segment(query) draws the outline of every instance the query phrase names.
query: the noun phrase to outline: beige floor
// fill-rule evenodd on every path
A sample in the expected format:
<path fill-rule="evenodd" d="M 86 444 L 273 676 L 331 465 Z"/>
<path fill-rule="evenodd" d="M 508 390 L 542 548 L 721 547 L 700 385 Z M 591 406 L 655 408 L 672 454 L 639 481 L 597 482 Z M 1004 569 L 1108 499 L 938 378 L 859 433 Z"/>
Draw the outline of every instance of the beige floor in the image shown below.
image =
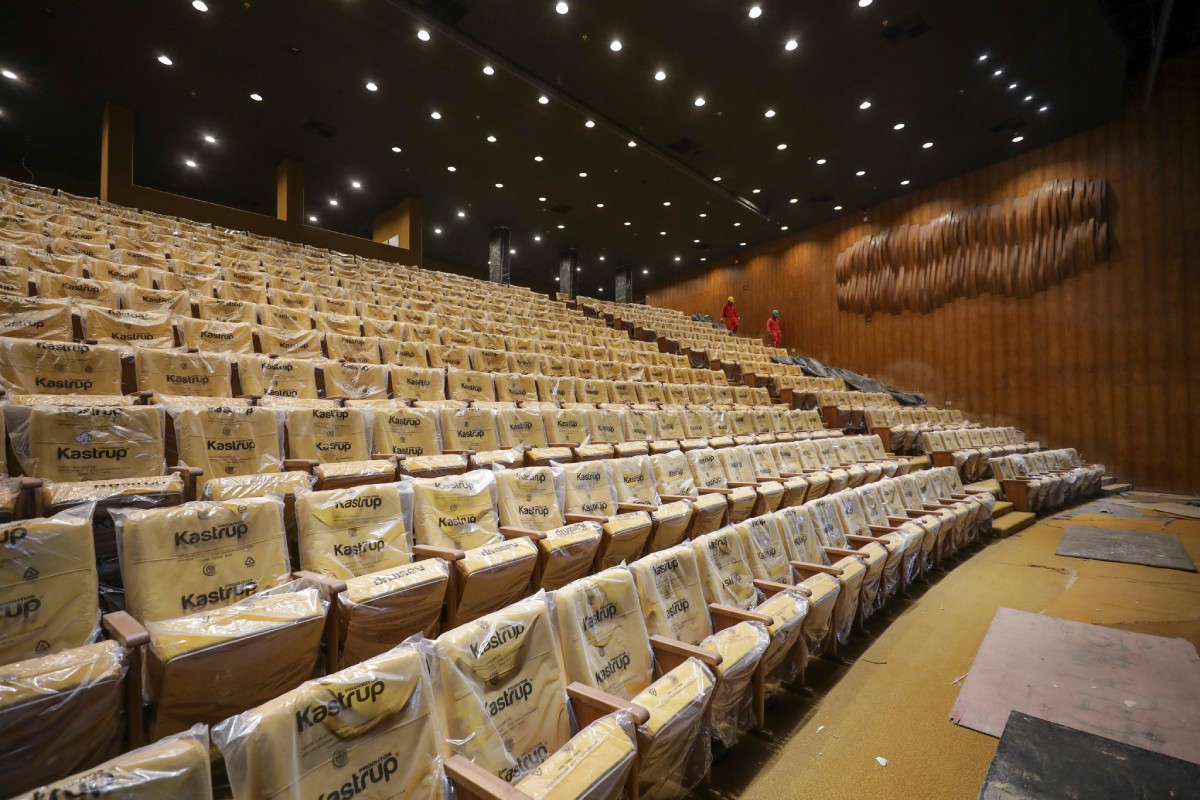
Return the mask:
<path fill-rule="evenodd" d="M 1096 506 L 1073 509 L 1073 518 L 1051 517 L 1008 539 L 987 543 L 869 623 L 870 634 L 856 636 L 840 664 L 818 659 L 810 669 L 808 694 L 784 693 L 768 711 L 769 734 L 752 733 L 715 766 L 712 786 L 696 795 L 747 800 L 897 798 L 929 800 L 976 797 L 999 740 L 952 724 L 947 717 L 995 611 L 1002 606 L 1146 633 L 1187 638 L 1200 649 L 1200 575 L 1171 570 L 1058 557 L 1053 554 L 1064 525 L 1077 524 L 1166 532 L 1180 535 L 1192 559 L 1200 564 L 1200 522 L 1146 512 L 1147 516 L 1127 520 L 1094 511 Z"/>

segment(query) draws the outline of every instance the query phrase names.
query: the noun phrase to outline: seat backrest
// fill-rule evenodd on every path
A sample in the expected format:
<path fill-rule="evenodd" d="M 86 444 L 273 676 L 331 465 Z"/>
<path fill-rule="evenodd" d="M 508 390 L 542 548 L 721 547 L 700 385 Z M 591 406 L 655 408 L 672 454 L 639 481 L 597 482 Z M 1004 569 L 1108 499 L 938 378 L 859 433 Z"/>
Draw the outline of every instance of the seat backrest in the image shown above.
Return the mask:
<path fill-rule="evenodd" d="M 315 367 L 311 360 L 284 358 L 271 359 L 258 356 L 238 356 L 237 362 L 241 394 L 264 397 L 309 400 L 316 400 L 318 396 Z"/>
<path fill-rule="evenodd" d="M 778 516 L 773 513 L 750 518 L 738 524 L 736 530 L 743 540 L 743 548 L 749 569 L 753 577 L 785 584 L 793 584 L 793 577 L 788 550 L 783 539 L 783 530 Z"/>
<path fill-rule="evenodd" d="M 491 373 L 454 368 L 447 368 L 447 395 L 449 399 L 455 399 L 473 401 L 495 401 L 497 397 Z"/>
<path fill-rule="evenodd" d="M 497 372 L 494 377 L 497 400 L 514 402 L 533 401 L 538 400 L 538 389 L 536 380 L 533 375 L 514 372 Z"/>
<path fill-rule="evenodd" d="M 288 329 L 260 326 L 256 328 L 255 335 L 260 352 L 267 355 L 296 358 L 310 358 L 314 359 L 323 357 L 322 340 L 322 332 L 309 329 Z"/>
<path fill-rule="evenodd" d="M 829 559 L 821 545 L 820 536 L 816 529 L 818 524 L 809 504 L 781 509 L 773 514 L 778 521 L 780 532 L 789 560 L 820 564 L 829 564 Z"/>
<path fill-rule="evenodd" d="M 413 487 L 409 481 L 396 483 L 367 485 L 336 490 L 301 493 L 295 500 L 300 561 L 302 568 L 343 580 L 406 565 L 412 562 Z"/>
<path fill-rule="evenodd" d="M 374 337 L 328 332 L 325 336 L 326 351 L 330 359 L 376 364 L 381 364 L 380 349 L 378 339 Z"/>
<path fill-rule="evenodd" d="M 71 305 L 69 301 L 24 296 L 2 295 L 0 299 L 0 335 L 8 338 L 71 342 L 74 336 Z"/>
<path fill-rule="evenodd" d="M 372 412 L 373 452 L 382 454 L 406 456 L 438 455 L 442 450 L 436 409 L 416 408 L 397 402 L 384 407 L 376 408 Z"/>
<path fill-rule="evenodd" d="M 173 424 L 179 464 L 202 469 L 201 486 L 210 480 L 236 476 L 280 472 L 283 460 L 281 418 L 274 410 L 251 406 L 231 406 L 214 404 L 210 406 L 174 405 L 168 403 L 166 407 Z"/>
<path fill-rule="evenodd" d="M 339 463 L 368 460 L 371 454 L 370 431 L 364 410 L 355 408 L 298 407 L 287 410 L 285 423 L 287 451 L 290 458 L 308 459 L 323 463 Z"/>
<path fill-rule="evenodd" d="M 322 365 L 322 374 L 326 397 L 336 397 L 359 400 L 366 399 L 386 399 L 388 391 L 388 378 L 384 367 L 378 364 L 349 361 L 325 361 Z"/>
<path fill-rule="evenodd" d="M 443 794 L 442 749 L 435 712 L 433 685 L 420 652 L 413 644 L 405 644 L 334 674 L 308 681 L 275 699 L 226 720 L 213 729 L 213 740 L 222 753 L 235 797 L 258 798 L 307 797 L 340 797 L 383 790 L 388 796 L 440 798 Z"/>
<path fill-rule="evenodd" d="M 174 348 L 176 344 L 175 328 L 170 314 L 165 311 L 149 311 L 115 310 L 85 304 L 80 307 L 83 335 L 85 339 L 118 346 L 136 346 L 140 348 Z"/>
<path fill-rule="evenodd" d="M 712 634 L 713 630 L 701 583 L 699 563 L 690 542 L 658 551 L 635 561 L 630 567 L 636 582 L 644 620 L 650 634 L 663 636 L 696 645 Z"/>
<path fill-rule="evenodd" d="M 725 472 L 727 479 L 736 482 L 756 482 L 756 477 L 748 446 L 738 446 L 719 449 L 717 453 Z"/>
<path fill-rule="evenodd" d="M 706 489 L 728 489 L 728 480 L 720 456 L 721 451 L 710 448 L 703 448 L 687 451 L 684 455 L 689 466 L 695 487 Z M 666 494 L 683 494 L 680 492 L 668 492 Z"/>
<path fill-rule="evenodd" d="M 444 450 L 464 450 L 487 451 L 500 449 L 497 427 L 497 412 L 491 409 L 481 408 L 443 408 L 438 411 Z"/>
<path fill-rule="evenodd" d="M 566 691 L 545 598 L 539 595 L 515 603 L 443 634 L 436 640 L 438 701 L 447 751 L 464 755 L 480 767 L 511 783 L 533 770 L 567 742 L 571 734 Z"/>
<path fill-rule="evenodd" d="M 626 423 L 627 441 L 633 442 L 654 440 L 655 436 L 654 411 L 632 408 L 625 417 Z"/>
<path fill-rule="evenodd" d="M 273 497 L 245 499 L 234 502 L 199 501 L 168 508 L 114 510 L 128 613 L 141 621 L 165 620 L 227 606 L 257 592 L 284 583 L 290 579 L 282 500 Z"/>
<path fill-rule="evenodd" d="M 616 515 L 618 511 L 618 496 L 609 472 L 602 461 L 592 461 L 566 464 L 561 467 L 565 489 L 563 508 L 566 513 L 594 515 L 605 517 Z"/>
<path fill-rule="evenodd" d="M 93 345 L 0 338 L 0 387 L 11 393 L 28 394 L 81 394 L 122 395 L 121 355 L 118 348 L 99 345 Z"/>
<path fill-rule="evenodd" d="M 243 323 L 252 325 L 257 322 L 257 314 L 256 305 L 244 301 L 219 299 L 207 297 L 202 297 L 197 300 L 198 318 L 206 320 L 230 323 Z M 174 303 L 170 310 L 174 313 L 190 317 L 190 301 L 184 309 L 178 309 Z M 174 293 L 186 298 L 186 293 Z M 128 292 L 123 302 L 128 303 Z M 143 298 L 147 300 L 158 298 Z"/>
<path fill-rule="evenodd" d="M 649 456 L 640 455 L 601 462 L 609 472 L 619 502 L 657 506 L 662 503 L 658 493 L 653 466 Z"/>
<path fill-rule="evenodd" d="M 499 471 L 496 475 L 500 524 L 529 530 L 548 531 L 562 526 L 565 522 L 562 511 L 565 495 L 565 487 L 561 469 L 556 467 L 526 467 Z"/>
<path fill-rule="evenodd" d="M 232 396 L 232 370 L 228 357 L 222 353 L 193 353 L 181 351 L 164 351 L 149 349 L 140 349 L 136 352 L 135 369 L 135 380 L 138 390 L 173 396 L 226 398 Z"/>
<path fill-rule="evenodd" d="M 54 401 L 55 396 L 35 397 L 30 405 L 17 404 L 5 406 L 4 412 L 13 454 L 25 475 L 51 481 L 85 481 L 145 477 L 163 475 L 166 469 L 164 442 L 164 417 L 162 409 L 154 406 L 135 406 L 89 405 L 83 402 L 66 405 Z"/>
<path fill-rule="evenodd" d="M 189 317 L 176 317 L 175 321 L 182 331 L 184 345 L 189 348 L 210 352 L 223 352 L 239 354 L 253 354 L 254 343 L 252 326 L 243 322 L 226 322 L 210 320 L 196 319 Z"/>
<path fill-rule="evenodd" d="M 887 506 L 881 494 L 878 482 L 863 485 L 854 490 L 859 497 L 866 520 L 871 525 L 889 527 Z"/>
<path fill-rule="evenodd" d="M 590 435 L 593 442 L 601 442 L 620 443 L 626 441 L 626 417 L 628 412 L 622 409 L 612 408 L 588 409 L 586 413 Z"/>
<path fill-rule="evenodd" d="M 579 682 L 629 701 L 652 684 L 654 676 L 654 663 L 633 575 L 627 567 L 614 567 L 574 581 L 553 593 L 552 602 L 565 677 L 568 682 Z"/>
<path fill-rule="evenodd" d="M 813 519 L 816 524 L 816 532 L 820 539 L 821 543 L 824 547 L 843 548 L 847 546 L 842 522 L 839 516 L 838 501 L 839 497 L 835 494 L 826 496 L 805 504 L 812 511 Z"/>
<path fill-rule="evenodd" d="M 387 368 L 394 398 L 431 401 L 445 399 L 445 372 L 440 368 L 409 366 L 391 366 Z"/>
<path fill-rule="evenodd" d="M 465 550 L 504 541 L 498 531 L 499 523 L 496 510 L 497 484 L 495 476 L 488 470 L 476 470 L 463 474 L 430 479 L 420 478 L 412 479 L 414 498 L 414 541 L 419 544 Z"/>
<path fill-rule="evenodd" d="M 700 567 L 701 582 L 707 602 L 750 610 L 762 600 L 762 594 L 753 584 L 755 576 L 751 570 L 742 534 L 735 526 L 728 526 L 697 538 L 691 542 Z"/>
<path fill-rule="evenodd" d="M 582 444 L 590 436 L 586 409 L 553 409 L 544 412 L 544 418 L 548 441 L 558 443 Z"/>

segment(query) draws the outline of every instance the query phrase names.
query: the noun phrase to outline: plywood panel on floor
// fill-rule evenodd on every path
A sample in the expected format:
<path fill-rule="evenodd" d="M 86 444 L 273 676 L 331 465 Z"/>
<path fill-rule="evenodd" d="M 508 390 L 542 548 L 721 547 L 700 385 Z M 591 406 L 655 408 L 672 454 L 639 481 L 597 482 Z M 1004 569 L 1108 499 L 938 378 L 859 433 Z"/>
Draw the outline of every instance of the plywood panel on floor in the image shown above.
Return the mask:
<path fill-rule="evenodd" d="M 1168 534 L 1143 532 L 1078 525 L 1068 525 L 1064 531 L 1055 554 L 1067 557 L 1125 563 L 1195 572 L 1196 568 L 1179 540 Z"/>

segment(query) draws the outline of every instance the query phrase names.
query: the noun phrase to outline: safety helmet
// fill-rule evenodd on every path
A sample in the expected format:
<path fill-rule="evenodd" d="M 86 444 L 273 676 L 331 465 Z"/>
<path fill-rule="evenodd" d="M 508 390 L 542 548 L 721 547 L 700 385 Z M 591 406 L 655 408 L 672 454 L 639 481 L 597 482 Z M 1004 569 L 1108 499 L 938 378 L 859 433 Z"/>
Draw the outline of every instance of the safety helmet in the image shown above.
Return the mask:
<path fill-rule="evenodd" d="M 772 317 L 778 318 L 780 316 L 780 312 L 777 310 L 773 310 L 771 313 Z"/>
<path fill-rule="evenodd" d="M 732 303 L 734 302 L 734 298 L 733 296 L 729 296 L 727 299 L 727 302 Z"/>

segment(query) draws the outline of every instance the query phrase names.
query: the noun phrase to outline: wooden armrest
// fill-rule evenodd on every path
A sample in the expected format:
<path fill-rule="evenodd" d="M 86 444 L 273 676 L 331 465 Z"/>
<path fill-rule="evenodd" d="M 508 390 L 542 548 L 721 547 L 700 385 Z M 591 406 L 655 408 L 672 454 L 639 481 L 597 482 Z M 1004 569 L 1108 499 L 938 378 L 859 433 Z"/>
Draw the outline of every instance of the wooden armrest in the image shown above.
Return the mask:
<path fill-rule="evenodd" d="M 609 693 L 590 687 L 578 682 L 572 682 L 567 687 L 567 693 L 573 707 L 579 727 L 582 728 L 606 715 L 619 711 L 629 712 L 637 726 L 644 724 L 649 720 L 649 711 L 643 707 L 617 697 Z"/>
<path fill-rule="evenodd" d="M 666 495 L 664 494 L 659 496 L 663 501 L 668 503 L 682 501 L 693 501 L 695 498 L 678 495 Z"/>
<path fill-rule="evenodd" d="M 576 443 L 564 442 L 548 442 L 548 448 L 564 448 L 573 450 L 577 449 L 580 445 Z"/>
<path fill-rule="evenodd" d="M 753 585 L 762 591 L 769 597 L 787 590 L 797 588 L 790 585 L 778 582 L 761 579 L 753 579 Z"/>
<path fill-rule="evenodd" d="M 545 538 L 545 532 L 508 526 L 499 526 L 499 532 L 507 539 L 528 538 L 536 542 Z"/>
<path fill-rule="evenodd" d="M 676 666 L 689 658 L 694 658 L 712 668 L 722 663 L 723 657 L 718 653 L 659 635 L 652 635 L 648 638 L 656 660 L 660 665 L 664 673 L 668 672 Z"/>
<path fill-rule="evenodd" d="M 770 616 L 729 606 L 723 604 L 709 603 L 709 610 L 714 622 L 714 628 L 720 630 L 742 621 L 751 622 L 759 622 L 765 625 L 774 625 L 774 620 Z"/>
<path fill-rule="evenodd" d="M 698 488 L 698 491 L 702 494 L 719 494 L 724 496 L 728 496 L 732 494 L 732 489 L 706 488 Z"/>
<path fill-rule="evenodd" d="M 889 516 L 888 519 L 890 524 L 897 527 L 904 525 L 912 519 L 908 517 L 897 517 Z"/>
<path fill-rule="evenodd" d="M 825 549 L 826 553 L 832 556 L 836 556 L 840 558 L 845 557 L 862 557 L 864 554 L 856 550 L 826 547 Z"/>
<path fill-rule="evenodd" d="M 460 754 L 456 754 L 445 762 L 444 767 L 446 775 L 455 788 L 457 796 L 471 800 L 529 800 L 528 796 L 486 769 L 474 763 Z"/>
<path fill-rule="evenodd" d="M 879 537 L 856 535 L 846 535 L 847 540 L 853 544 L 865 545 L 874 543 L 879 544 L 890 552 L 889 541 Z"/>
<path fill-rule="evenodd" d="M 467 457 L 471 457 L 475 455 L 476 451 L 468 449 L 464 450 L 443 450 L 441 454 L 446 455 L 459 455 Z"/>
<path fill-rule="evenodd" d="M 310 459 L 284 459 L 283 464 L 285 471 L 304 471 L 312 473 L 318 465 L 318 461 Z"/>
<path fill-rule="evenodd" d="M 320 584 L 324 586 L 331 597 L 346 591 L 347 585 L 345 581 L 329 576 L 306 570 L 298 570 L 293 573 L 293 577 L 307 579 Z"/>
<path fill-rule="evenodd" d="M 379 453 L 373 453 L 370 457 L 371 460 L 393 460 L 393 463 L 398 463 L 399 460 L 397 456 L 393 454 Z"/>
<path fill-rule="evenodd" d="M 437 558 L 451 562 L 460 560 L 465 558 L 465 552 L 457 549 L 418 544 L 413 546 L 413 556 L 420 558 Z"/>
<path fill-rule="evenodd" d="M 649 504 L 629 503 L 618 503 L 618 511 L 622 513 L 641 511 L 649 513 L 653 513 L 658 507 Z"/>
<path fill-rule="evenodd" d="M 781 483 L 785 481 L 785 478 L 781 475 L 777 476 L 759 475 L 755 478 L 758 486 L 765 482 Z"/>
<path fill-rule="evenodd" d="M 609 518 L 601 515 L 570 513 L 565 513 L 564 518 L 568 523 L 587 522 L 595 522 L 603 524 Z"/>
<path fill-rule="evenodd" d="M 150 640 L 148 632 L 144 626 L 125 611 L 118 611 L 105 614 L 102 618 L 102 625 L 111 638 L 127 649 L 147 644 Z"/>
<path fill-rule="evenodd" d="M 931 510 L 925 509 L 920 510 L 916 509 L 904 509 L 905 513 L 911 518 L 916 518 L 928 516 Z"/>
<path fill-rule="evenodd" d="M 727 481 L 727 485 L 732 488 L 741 488 L 746 487 L 757 488 L 761 485 L 757 482 L 749 482 Z"/>
<path fill-rule="evenodd" d="M 881 536 L 885 534 L 896 532 L 898 529 L 892 526 L 883 526 L 869 525 L 868 528 L 873 533 Z"/>
<path fill-rule="evenodd" d="M 799 473 L 795 472 L 780 472 L 781 478 L 785 479 L 798 478 L 802 478 L 806 477 L 806 473 L 802 472 Z"/>

